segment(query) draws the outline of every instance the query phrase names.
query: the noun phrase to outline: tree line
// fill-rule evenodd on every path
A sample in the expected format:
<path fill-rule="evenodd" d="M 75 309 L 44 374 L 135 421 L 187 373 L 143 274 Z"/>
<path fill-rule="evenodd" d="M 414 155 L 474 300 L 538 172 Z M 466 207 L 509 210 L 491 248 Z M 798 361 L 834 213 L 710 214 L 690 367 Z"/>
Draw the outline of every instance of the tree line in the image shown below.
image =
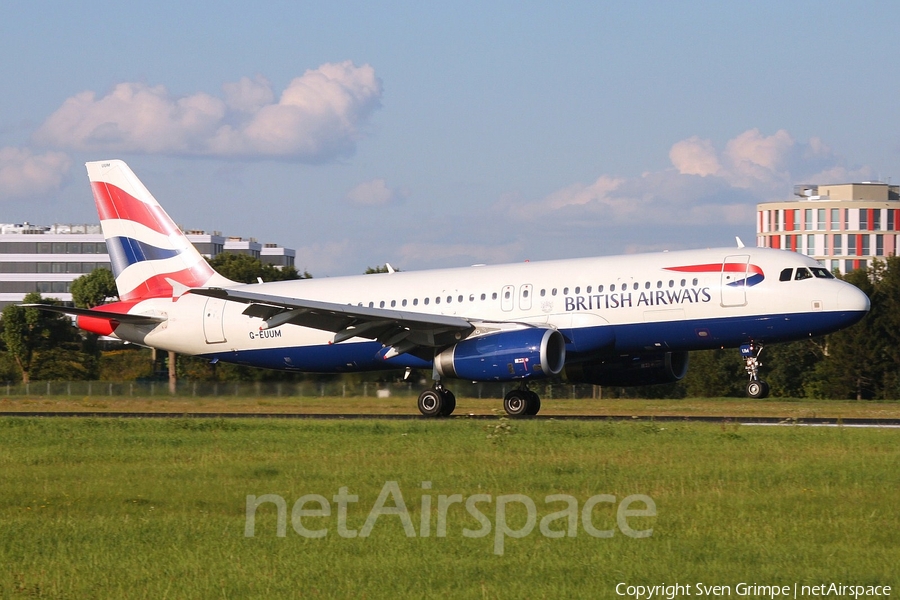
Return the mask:
<path fill-rule="evenodd" d="M 841 277 L 866 292 L 872 303 L 870 314 L 854 327 L 826 336 L 785 344 L 766 345 L 761 356 L 761 376 L 770 384 L 771 396 L 846 399 L 900 399 L 900 258 L 892 256 Z M 151 363 L 148 350 L 131 347 L 103 350 L 95 335 L 77 330 L 66 316 L 10 305 L 0 314 L 0 381 L 67 380 L 121 380 L 153 378 L 165 369 L 165 365 Z M 605 397 L 743 397 L 747 378 L 739 352 L 735 349 L 691 352 L 689 374 L 681 381 L 673 384 L 627 388 L 603 388 Z M 308 375 L 266 370 L 221 363 L 213 365 L 200 358 L 181 356 L 177 362 L 178 377 L 191 380 L 252 381 L 294 381 L 308 379 Z M 221 275 L 245 283 L 307 278 L 313 277 L 307 272 L 300 273 L 293 267 L 277 268 L 246 255 L 220 254 L 209 262 Z M 76 306 L 91 308 L 116 295 L 114 276 L 108 270 L 99 269 L 72 282 L 72 294 Z M 34 292 L 25 297 L 24 303 L 57 303 Z M 377 373 L 351 376 L 383 380 L 393 373 Z M 387 266 L 368 267 L 367 273 L 388 273 Z"/>

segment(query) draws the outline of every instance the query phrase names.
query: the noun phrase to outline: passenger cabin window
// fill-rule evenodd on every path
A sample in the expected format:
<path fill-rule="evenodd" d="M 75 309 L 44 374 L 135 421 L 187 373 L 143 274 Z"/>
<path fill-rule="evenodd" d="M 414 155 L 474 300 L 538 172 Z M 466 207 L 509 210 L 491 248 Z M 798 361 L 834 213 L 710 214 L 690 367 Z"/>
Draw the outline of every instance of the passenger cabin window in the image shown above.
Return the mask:
<path fill-rule="evenodd" d="M 796 269 L 795 280 L 803 280 L 814 277 L 809 271 L 809 270 L 803 267 Z"/>
<path fill-rule="evenodd" d="M 784 268 L 780 274 L 779 281 L 789 281 L 792 279 L 793 269 L 791 268 Z"/>

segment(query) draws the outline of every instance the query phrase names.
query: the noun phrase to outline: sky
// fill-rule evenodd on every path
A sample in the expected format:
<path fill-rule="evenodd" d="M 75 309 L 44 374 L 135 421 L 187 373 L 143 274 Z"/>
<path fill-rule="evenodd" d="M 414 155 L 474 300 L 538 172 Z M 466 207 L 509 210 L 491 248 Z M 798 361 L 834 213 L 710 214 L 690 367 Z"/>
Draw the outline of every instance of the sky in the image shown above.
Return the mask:
<path fill-rule="evenodd" d="M 897 118 L 900 3 L 892 2 L 529 2 L 173 2 L 93 4 L 4 0 L 0 36 L 0 223 L 97 223 L 84 165 L 86 161 L 123 158 L 180 226 L 248 237 L 297 249 L 297 267 L 318 277 L 354 274 L 387 262 L 402 270 L 719 246 L 755 242 L 755 204 L 791 199 L 793 184 L 900 180 L 900 122 Z"/>

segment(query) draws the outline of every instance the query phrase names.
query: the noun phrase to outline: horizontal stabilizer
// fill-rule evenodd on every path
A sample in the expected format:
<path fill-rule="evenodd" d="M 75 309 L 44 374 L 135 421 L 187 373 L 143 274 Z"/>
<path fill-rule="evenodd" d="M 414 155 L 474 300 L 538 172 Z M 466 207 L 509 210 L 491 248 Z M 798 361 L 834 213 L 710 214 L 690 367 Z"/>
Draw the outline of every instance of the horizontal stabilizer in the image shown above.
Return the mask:
<path fill-rule="evenodd" d="M 95 309 L 85 309 L 55 305 L 35 304 L 22 304 L 21 307 L 26 308 L 35 308 L 47 311 L 65 314 L 75 316 L 83 316 L 104 319 L 111 319 L 123 323 L 139 325 L 153 324 L 162 322 L 166 320 L 164 317 L 160 317 L 122 313 L 117 313 Z"/>

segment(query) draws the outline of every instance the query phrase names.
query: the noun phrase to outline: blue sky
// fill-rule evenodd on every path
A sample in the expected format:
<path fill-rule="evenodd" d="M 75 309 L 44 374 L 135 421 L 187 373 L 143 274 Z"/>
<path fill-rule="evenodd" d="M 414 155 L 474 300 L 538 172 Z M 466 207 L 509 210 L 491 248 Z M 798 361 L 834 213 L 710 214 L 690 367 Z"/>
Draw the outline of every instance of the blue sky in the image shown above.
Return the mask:
<path fill-rule="evenodd" d="M 351 274 L 388 261 L 402 270 L 732 244 L 736 234 L 753 244 L 755 203 L 790 198 L 792 184 L 899 178 L 900 128 L 897 116 L 900 3 L 779 2 L 479 3 L 314 3 L 160 2 L 137 5 L 13 2 L 5 2 L 0 28 L 0 222 L 97 222 L 82 164 L 91 159 L 124 158 L 181 226 L 255 237 L 298 249 L 298 266 L 320 276 Z"/>

